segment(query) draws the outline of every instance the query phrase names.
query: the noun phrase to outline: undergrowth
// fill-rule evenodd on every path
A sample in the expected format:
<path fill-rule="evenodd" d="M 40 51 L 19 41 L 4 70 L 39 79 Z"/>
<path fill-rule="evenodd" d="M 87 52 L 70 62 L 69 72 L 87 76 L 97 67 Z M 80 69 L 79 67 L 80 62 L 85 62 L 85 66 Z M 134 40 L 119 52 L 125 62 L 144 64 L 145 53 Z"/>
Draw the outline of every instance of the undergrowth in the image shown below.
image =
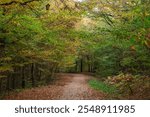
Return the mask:
<path fill-rule="evenodd" d="M 111 86 L 101 81 L 97 80 L 93 79 L 95 80 L 90 80 L 89 83 L 89 85 L 93 88 L 97 90 L 103 91 L 103 92 L 108 94 L 112 94 L 116 92 L 116 88 L 113 86 Z"/>

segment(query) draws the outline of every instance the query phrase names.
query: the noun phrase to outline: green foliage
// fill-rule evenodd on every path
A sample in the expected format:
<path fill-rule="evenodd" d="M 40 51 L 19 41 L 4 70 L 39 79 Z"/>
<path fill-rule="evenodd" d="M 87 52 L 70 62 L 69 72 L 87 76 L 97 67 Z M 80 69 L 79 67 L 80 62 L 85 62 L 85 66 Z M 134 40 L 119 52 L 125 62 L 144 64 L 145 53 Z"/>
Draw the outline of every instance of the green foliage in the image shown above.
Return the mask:
<path fill-rule="evenodd" d="M 118 90 L 119 89 L 122 93 L 123 91 L 129 94 L 133 93 L 133 91 L 131 87 L 132 84 L 133 86 L 133 80 L 137 77 L 135 77 L 130 74 L 119 74 L 119 75 L 112 77 L 107 77 L 109 78 L 105 81 L 108 82 L 110 84 L 114 84 Z"/>
<path fill-rule="evenodd" d="M 51 11 L 46 11 L 45 6 L 46 2 L 40 1 L 15 1 L 15 2 L 11 0 L 7 1 L 1 1 L 0 4 L 0 63 L 0 77 L 6 77 L 6 81 L 11 83 L 3 83 L 5 84 L 4 88 L 7 90 L 16 88 L 20 88 L 20 83 L 24 89 L 30 85 L 34 86 L 40 82 L 44 82 L 48 83 L 56 70 L 60 68 L 73 65 L 77 54 L 76 49 L 79 45 L 78 41 L 73 42 L 76 40 L 74 36 L 70 36 L 70 30 L 74 30 L 74 26 L 77 21 L 80 15 L 79 11 L 76 11 L 67 9 L 59 10 L 56 14 L 52 9 L 48 9 Z M 66 2 L 67 1 L 64 1 L 65 3 L 61 3 L 65 5 Z M 57 5 L 56 3 L 52 5 Z M 76 5 L 73 2 L 72 4 Z"/>
<path fill-rule="evenodd" d="M 90 80 L 89 83 L 90 86 L 97 90 L 99 90 L 109 94 L 115 93 L 116 92 L 116 88 L 113 86 L 111 86 L 101 81 L 95 80 Z"/>
<path fill-rule="evenodd" d="M 118 70 L 119 72 L 119 62 L 118 62 L 120 58 L 120 56 L 117 56 L 122 54 L 122 50 L 119 48 L 114 44 L 113 45 L 113 41 L 111 41 L 107 42 L 109 41 L 106 42 L 105 40 L 104 44 L 100 45 L 98 49 L 97 47 L 97 49 L 94 54 L 95 54 L 95 63 L 96 73 L 102 76 L 104 76 L 113 75 L 117 73 Z"/>
<path fill-rule="evenodd" d="M 123 94 L 121 95 L 125 97 L 123 98 L 133 99 L 131 98 L 138 99 L 149 99 L 149 93 L 146 91 L 148 91 L 150 87 L 149 82 L 150 84 L 150 80 L 149 77 L 145 76 L 141 76 L 137 75 L 135 76 L 130 74 L 126 74 L 120 73 L 122 74 L 116 75 L 118 76 L 108 77 L 105 82 L 111 85 L 116 87 L 118 89 L 118 93 L 121 94 Z"/>
<path fill-rule="evenodd" d="M 108 9 L 114 9 L 110 12 L 114 12 L 112 18 L 111 19 L 113 22 L 113 26 L 102 27 L 101 25 L 102 19 L 98 24 L 100 28 L 95 28 L 97 29 L 93 32 L 98 32 L 100 33 L 97 33 L 101 35 L 101 39 L 97 45 L 93 54 L 94 56 L 94 63 L 95 69 L 94 71 L 98 74 L 105 77 L 105 76 L 109 76 L 119 74 L 120 72 L 136 74 L 148 74 L 149 76 L 149 64 L 150 62 L 148 58 L 150 57 L 149 50 L 149 29 L 150 27 L 149 22 L 150 24 L 149 15 L 149 10 L 142 11 L 143 8 L 146 9 L 149 7 L 139 3 L 133 7 L 130 10 L 130 6 L 126 6 L 126 8 L 129 8 L 127 11 L 119 11 L 117 14 L 115 11 L 121 9 L 114 7 L 112 7 L 113 5 L 114 4 L 102 2 L 104 6 L 105 4 Z M 109 15 L 110 11 L 105 10 L 106 16 L 108 12 Z M 118 6 L 122 4 L 118 2 Z M 101 13 L 97 11 L 97 15 Z M 118 18 L 114 17 L 118 15 L 119 14 Z M 107 23 L 109 22 L 105 21 L 107 19 L 103 20 Z M 120 15 L 119 12 L 120 12 L 122 13 Z M 122 20 L 125 19 L 127 20 Z M 104 31 L 103 28 L 105 29 Z"/>
<path fill-rule="evenodd" d="M 105 0 L 101 1 L 97 0 L 91 0 L 80 2 L 76 2 L 72 0 L 52 0 L 40 1 L 30 0 L 22 1 L 4 0 L 0 2 L 0 75 L 5 81 L 5 89 L 15 88 L 15 77 L 20 76 L 21 78 L 17 80 L 19 86 L 22 82 L 23 88 L 25 83 L 34 86 L 34 81 L 38 81 L 42 83 L 50 81 L 55 71 L 73 71 L 67 69 L 75 69 L 76 71 L 85 71 L 94 72 L 103 77 L 117 75 L 121 73 L 125 73 L 145 75 L 150 75 L 150 18 L 149 1 L 145 2 L 138 0 L 125 0 L 127 1 L 119 0 L 116 1 L 112 0 Z M 97 81 L 90 81 L 90 84 L 100 88 L 107 92 L 111 92 L 107 86 Z M 126 82 L 123 82 L 121 85 L 125 86 Z M 49 4 L 47 8 L 45 7 Z M 37 79 L 33 78 L 37 77 Z"/>

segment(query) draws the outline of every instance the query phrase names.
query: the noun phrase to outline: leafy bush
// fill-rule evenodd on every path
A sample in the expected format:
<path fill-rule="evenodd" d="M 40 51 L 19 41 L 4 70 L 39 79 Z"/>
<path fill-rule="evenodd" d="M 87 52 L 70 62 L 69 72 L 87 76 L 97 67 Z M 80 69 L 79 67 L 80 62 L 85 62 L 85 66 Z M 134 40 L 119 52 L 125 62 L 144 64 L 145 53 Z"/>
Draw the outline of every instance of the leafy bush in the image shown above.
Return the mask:
<path fill-rule="evenodd" d="M 95 80 L 90 80 L 89 82 L 90 86 L 97 90 L 100 90 L 106 93 L 112 94 L 113 93 L 117 90 L 116 89 L 114 86 L 111 86 L 101 81 Z"/>
<path fill-rule="evenodd" d="M 116 75 L 120 69 L 119 61 L 120 57 L 119 54 L 120 56 L 122 52 L 123 51 L 119 48 L 114 47 L 114 43 L 109 42 L 108 43 L 109 39 L 105 44 L 104 46 L 103 44 L 99 46 L 99 47 L 95 52 L 95 69 L 97 70 L 95 70 L 98 75 L 105 77 L 111 75 Z"/>
<path fill-rule="evenodd" d="M 150 78 L 147 76 L 138 76 L 140 75 L 135 76 L 131 74 L 124 74 L 122 73 L 116 76 L 108 77 L 105 82 L 111 85 L 116 87 L 121 95 L 125 98 L 128 99 L 150 99 L 149 88 L 150 90 Z"/>

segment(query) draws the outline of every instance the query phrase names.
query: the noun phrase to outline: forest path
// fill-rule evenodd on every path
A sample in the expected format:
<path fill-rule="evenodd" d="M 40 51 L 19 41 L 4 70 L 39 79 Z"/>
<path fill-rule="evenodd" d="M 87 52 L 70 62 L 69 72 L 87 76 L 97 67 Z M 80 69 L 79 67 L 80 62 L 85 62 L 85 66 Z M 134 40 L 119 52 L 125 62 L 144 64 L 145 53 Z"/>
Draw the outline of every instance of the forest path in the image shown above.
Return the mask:
<path fill-rule="evenodd" d="M 26 89 L 18 93 L 13 93 L 8 96 L 5 97 L 5 99 L 13 99 L 32 100 L 40 100 L 38 99 L 47 100 L 82 100 L 80 99 L 87 100 L 104 99 L 106 95 L 99 91 L 97 91 L 93 89 L 88 85 L 88 81 L 93 78 L 92 76 L 83 74 L 70 74 L 64 73 L 62 74 L 58 74 L 57 76 L 57 80 L 53 83 L 47 86 L 43 86 L 35 88 L 30 89 Z"/>
<path fill-rule="evenodd" d="M 89 81 L 92 77 L 87 75 L 81 74 L 70 74 L 70 77 L 71 81 L 66 85 L 64 87 L 62 95 L 60 98 L 61 99 L 70 100 L 68 99 L 72 100 L 87 99 L 101 99 L 105 96 L 99 95 L 100 96 L 96 95 L 101 93 L 97 92 L 96 92 L 90 88 L 88 84 L 88 79 Z"/>

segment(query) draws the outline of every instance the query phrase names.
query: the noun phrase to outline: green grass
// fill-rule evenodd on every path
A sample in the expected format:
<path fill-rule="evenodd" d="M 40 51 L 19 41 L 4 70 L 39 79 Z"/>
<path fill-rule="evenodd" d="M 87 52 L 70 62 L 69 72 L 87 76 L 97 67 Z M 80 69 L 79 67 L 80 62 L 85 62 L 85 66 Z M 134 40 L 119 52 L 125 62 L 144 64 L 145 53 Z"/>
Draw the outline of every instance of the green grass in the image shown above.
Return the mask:
<path fill-rule="evenodd" d="M 95 89 L 98 90 L 102 91 L 109 94 L 112 94 L 116 92 L 116 88 L 105 83 L 101 81 L 95 80 L 90 80 L 89 83 L 90 86 Z"/>

